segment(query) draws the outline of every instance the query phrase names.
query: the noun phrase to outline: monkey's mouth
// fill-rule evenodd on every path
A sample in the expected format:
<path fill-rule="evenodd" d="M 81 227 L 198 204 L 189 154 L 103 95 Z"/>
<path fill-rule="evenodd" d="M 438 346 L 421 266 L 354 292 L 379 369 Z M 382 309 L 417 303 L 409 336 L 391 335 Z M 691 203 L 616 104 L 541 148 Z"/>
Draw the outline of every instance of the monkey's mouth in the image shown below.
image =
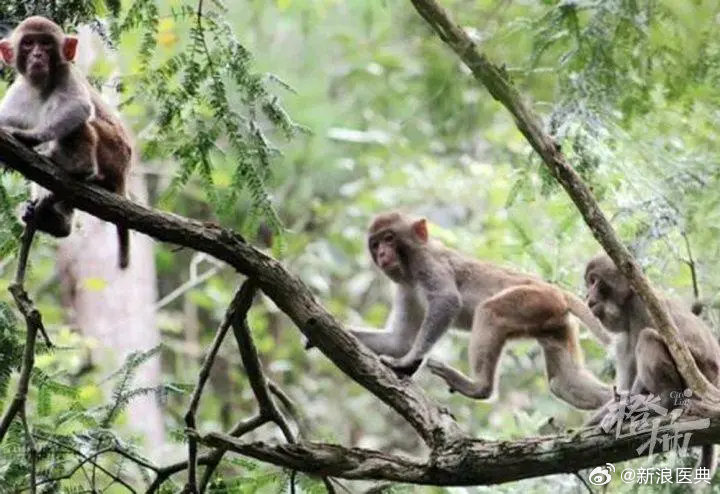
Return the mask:
<path fill-rule="evenodd" d="M 384 271 L 388 272 L 389 271 L 396 271 L 399 267 L 399 263 L 396 261 L 387 261 L 389 262 L 384 262 L 380 264 L 380 268 Z"/>
<path fill-rule="evenodd" d="M 48 72 L 48 68 L 46 63 L 40 62 L 30 62 L 28 66 L 27 70 L 29 74 L 34 77 L 39 76 L 45 76 Z"/>

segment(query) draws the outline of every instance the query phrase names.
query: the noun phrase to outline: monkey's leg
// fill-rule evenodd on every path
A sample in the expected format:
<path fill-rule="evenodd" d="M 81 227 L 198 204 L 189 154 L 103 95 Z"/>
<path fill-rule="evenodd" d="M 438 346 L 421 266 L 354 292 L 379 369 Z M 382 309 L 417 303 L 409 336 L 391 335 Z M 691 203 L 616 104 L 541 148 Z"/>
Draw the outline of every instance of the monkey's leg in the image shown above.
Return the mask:
<path fill-rule="evenodd" d="M 369 348 L 379 355 L 387 355 L 398 358 L 406 354 L 409 350 L 413 343 L 416 331 L 382 330 L 378 330 L 352 329 L 350 332 Z"/>
<path fill-rule="evenodd" d="M 551 391 L 554 395 L 566 402 L 580 409 L 587 410 L 593 410 L 602 406 L 612 398 L 612 389 L 600 381 L 579 363 L 571 353 L 568 338 L 561 335 L 537 338 L 543 349 L 547 374 Z"/>
<path fill-rule="evenodd" d="M 506 335 L 504 329 L 492 323 L 489 310 L 480 308 L 476 311 L 469 344 L 469 355 L 470 365 L 473 371 L 473 379 L 469 378 L 460 372 L 440 362 L 431 359 L 428 363 L 428 367 L 432 373 L 444 379 L 452 392 L 456 391 L 465 396 L 475 399 L 487 399 L 492 395 L 495 379 L 496 370 L 506 339 Z"/>
<path fill-rule="evenodd" d="M 55 194 L 48 193 L 35 200 L 28 201 L 25 211 L 22 217 L 23 221 L 28 225 L 33 222 L 37 230 L 44 232 L 59 238 L 67 237 L 71 231 L 74 209 L 65 201 L 59 200 Z"/>
<path fill-rule="evenodd" d="M 682 392 L 686 386 L 681 378 L 664 342 L 658 332 L 651 328 L 645 328 L 640 332 L 635 349 L 635 355 L 638 371 L 637 378 L 631 390 L 632 394 L 642 393 L 644 391 L 653 395 L 660 397 L 660 405 L 668 410 L 674 408 L 674 398 L 670 396 L 673 391 Z"/>

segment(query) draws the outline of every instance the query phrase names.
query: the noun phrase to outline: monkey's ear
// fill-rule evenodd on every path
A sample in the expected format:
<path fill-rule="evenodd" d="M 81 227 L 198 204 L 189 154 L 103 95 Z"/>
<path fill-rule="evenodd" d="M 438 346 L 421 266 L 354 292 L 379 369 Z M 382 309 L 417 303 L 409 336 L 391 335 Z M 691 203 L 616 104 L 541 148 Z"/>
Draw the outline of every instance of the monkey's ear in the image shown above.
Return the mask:
<path fill-rule="evenodd" d="M 5 64 L 11 65 L 13 60 L 13 51 L 11 42 L 7 39 L 2 39 L 0 42 L 0 56 Z"/>
<path fill-rule="evenodd" d="M 65 60 L 69 61 L 73 61 L 75 57 L 78 42 L 78 38 L 73 36 L 66 36 L 64 40 L 62 50 Z"/>
<path fill-rule="evenodd" d="M 423 218 L 414 222 L 412 226 L 412 230 L 417 237 L 422 243 L 427 243 L 429 235 L 428 233 L 427 222 L 425 218 Z"/>

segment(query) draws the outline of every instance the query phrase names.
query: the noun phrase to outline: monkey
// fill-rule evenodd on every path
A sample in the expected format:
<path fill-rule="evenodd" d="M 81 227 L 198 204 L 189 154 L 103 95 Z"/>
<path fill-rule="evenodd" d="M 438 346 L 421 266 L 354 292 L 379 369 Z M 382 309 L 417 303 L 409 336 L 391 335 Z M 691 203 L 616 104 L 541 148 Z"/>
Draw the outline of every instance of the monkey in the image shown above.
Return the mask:
<path fill-rule="evenodd" d="M 25 145 L 36 148 L 71 176 L 97 185 L 125 197 L 133 151 L 129 134 L 120 120 L 103 101 L 100 95 L 73 65 L 78 42 L 76 37 L 65 34 L 59 26 L 49 19 L 34 15 L 21 22 L 8 38 L 0 40 L 0 56 L 5 64 L 12 66 L 16 72 L 16 78 L 0 103 L 0 127 Z M 21 219 L 28 225 L 32 222 L 35 228 L 58 238 L 66 237 L 71 233 L 74 208 L 69 202 L 46 190 L 41 190 L 27 203 Z M 117 225 L 120 268 L 125 269 L 129 263 L 129 231 L 126 226 Z"/>
<path fill-rule="evenodd" d="M 474 399 L 488 399 L 495 386 L 495 374 L 505 343 L 509 339 L 525 337 L 535 338 L 543 350 L 551 393 L 579 409 L 596 409 L 612 397 L 612 389 L 598 380 L 584 367 L 575 323 L 569 316 L 573 314 L 595 333 L 602 342 L 609 343 L 609 335 L 580 298 L 542 280 L 487 262 L 475 260 L 429 237 L 426 219 L 418 219 L 396 212 L 377 215 L 370 225 L 367 240 L 372 261 L 395 285 L 396 291 L 387 327 L 383 332 L 350 328 L 353 335 L 381 357 L 382 361 L 400 375 L 412 375 L 419 368 L 429 351 L 451 325 L 470 331 L 469 358 L 474 375 L 472 379 L 443 363 L 431 359 L 426 363 L 430 371 L 444 380 L 452 391 Z"/>
<path fill-rule="evenodd" d="M 659 398 L 658 404 L 667 410 L 674 408 L 676 399 L 687 387 L 675 364 L 663 339 L 656 329 L 645 304 L 636 293 L 626 278 L 607 255 L 602 254 L 595 257 L 587 264 L 584 277 L 587 290 L 587 305 L 592 312 L 614 336 L 614 345 L 617 389 L 630 395 L 649 394 Z M 665 298 L 664 302 L 683 340 L 688 346 L 699 369 L 710 382 L 716 385 L 720 384 L 720 345 L 706 324 L 689 309 L 676 301 Z M 716 461 L 714 446 L 703 446 L 700 464 L 714 471 Z M 597 411 L 586 425 L 598 425 L 611 410 L 612 400 Z"/>

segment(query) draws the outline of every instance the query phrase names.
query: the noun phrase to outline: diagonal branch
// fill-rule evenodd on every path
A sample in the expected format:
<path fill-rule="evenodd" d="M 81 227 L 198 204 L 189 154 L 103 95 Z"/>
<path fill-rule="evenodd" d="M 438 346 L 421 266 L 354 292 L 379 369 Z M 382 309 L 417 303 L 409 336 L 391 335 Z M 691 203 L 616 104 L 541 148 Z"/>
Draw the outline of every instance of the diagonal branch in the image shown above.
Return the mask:
<path fill-rule="evenodd" d="M 284 268 L 282 264 L 247 244 L 239 234 L 215 225 L 153 210 L 91 185 L 72 179 L 46 158 L 27 148 L 0 129 L 0 161 L 23 174 L 24 176 L 70 201 L 78 208 L 102 219 L 139 231 L 162 241 L 173 243 L 206 253 L 226 262 L 251 279 L 284 313 L 288 315 L 308 339 L 343 372 L 374 394 L 406 419 L 428 445 L 434 445 L 453 440 L 462 435 L 451 416 L 426 397 L 420 388 L 410 380 L 399 378 L 381 363 L 377 356 L 346 331 L 340 323 L 319 304 L 307 286 Z"/>
<path fill-rule="evenodd" d="M 262 369 L 257 349 L 247 324 L 247 311 L 241 308 L 232 315 L 231 322 L 233 332 L 249 382 L 259 406 L 261 414 L 267 417 L 280 428 L 286 440 L 290 443 L 294 443 L 296 439 L 286 419 L 271 397 L 268 381 Z M 250 288 L 250 290 L 254 293 L 254 288 Z"/>
<path fill-rule="evenodd" d="M 675 324 L 639 266 L 617 235 L 601 210 L 592 193 L 569 163 L 556 142 L 543 128 L 541 120 L 513 86 L 504 70 L 491 63 L 485 55 L 477 50 L 474 41 L 450 17 L 447 11 L 434 0 L 410 0 L 417 11 L 440 37 L 460 58 L 496 100 L 503 104 L 513 116 L 517 127 L 540 157 L 553 177 L 561 184 L 577 207 L 596 239 L 631 283 L 647 306 L 657 330 L 661 333 L 682 376 L 695 393 L 715 405 L 720 405 L 720 391 L 711 384 L 699 370 L 687 346 L 681 339 Z"/>

